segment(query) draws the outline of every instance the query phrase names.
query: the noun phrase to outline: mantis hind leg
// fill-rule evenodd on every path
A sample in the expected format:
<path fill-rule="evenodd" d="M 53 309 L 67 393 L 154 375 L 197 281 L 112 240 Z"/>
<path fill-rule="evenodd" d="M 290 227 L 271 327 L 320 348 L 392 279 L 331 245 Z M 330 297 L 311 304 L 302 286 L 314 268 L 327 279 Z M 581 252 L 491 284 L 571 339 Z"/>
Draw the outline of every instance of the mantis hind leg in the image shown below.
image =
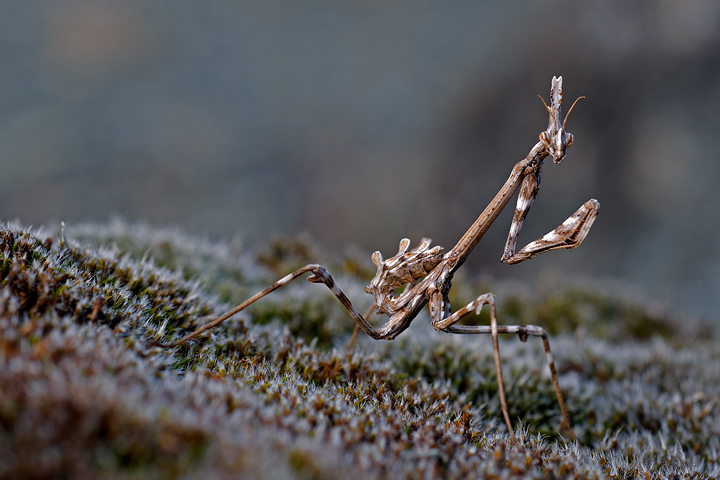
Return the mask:
<path fill-rule="evenodd" d="M 307 280 L 313 283 L 324 283 L 342 304 L 356 323 L 358 327 L 374 339 L 383 338 L 381 333 L 377 330 L 360 314 L 347 297 L 339 288 L 325 268 L 316 264 L 309 264 L 287 275 L 274 283 L 270 286 L 254 295 L 231 310 L 216 319 L 205 324 L 186 336 L 174 342 L 166 343 L 151 341 L 153 345 L 167 348 L 171 348 L 179 345 L 218 325 L 262 298 L 277 289 L 306 273 L 311 273 Z"/>
<path fill-rule="evenodd" d="M 360 324 L 356 324 L 350 339 L 345 349 L 349 351 L 352 350 L 355 344 L 358 334 L 361 329 Z M 363 316 L 367 320 L 371 314 L 376 307 L 373 303 L 367 310 Z"/>

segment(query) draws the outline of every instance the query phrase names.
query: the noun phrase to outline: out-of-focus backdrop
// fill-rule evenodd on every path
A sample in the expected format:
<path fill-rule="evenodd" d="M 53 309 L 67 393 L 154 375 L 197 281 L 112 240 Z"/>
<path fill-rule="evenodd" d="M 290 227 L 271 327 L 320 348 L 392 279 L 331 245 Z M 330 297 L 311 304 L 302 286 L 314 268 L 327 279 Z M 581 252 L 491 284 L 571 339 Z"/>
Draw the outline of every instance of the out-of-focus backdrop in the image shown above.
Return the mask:
<path fill-rule="evenodd" d="M 215 239 L 239 237 L 250 247 L 274 235 L 306 231 L 328 246 L 354 245 L 394 255 L 399 238 L 428 236 L 449 249 L 504 183 L 514 163 L 524 157 L 546 125 L 547 115 L 537 95 L 548 96 L 551 76 L 563 75 L 566 105 L 582 95 L 566 126 L 577 138 L 562 165 L 545 164 L 542 187 L 521 235 L 521 246 L 555 227 L 589 197 L 600 199 L 602 211 L 584 245 L 571 252 L 553 252 L 512 268 L 498 262 L 511 219 L 509 208 L 468 260 L 469 269 L 504 277 L 545 278 L 540 272 L 627 280 L 665 298 L 677 309 L 715 316 L 720 306 L 720 157 L 720 1 L 706 0 L 638 2 L 565 0 L 547 2 L 320 0 L 194 1 L 0 0 L 0 221 L 18 219 L 25 225 L 121 218 L 174 226 Z"/>

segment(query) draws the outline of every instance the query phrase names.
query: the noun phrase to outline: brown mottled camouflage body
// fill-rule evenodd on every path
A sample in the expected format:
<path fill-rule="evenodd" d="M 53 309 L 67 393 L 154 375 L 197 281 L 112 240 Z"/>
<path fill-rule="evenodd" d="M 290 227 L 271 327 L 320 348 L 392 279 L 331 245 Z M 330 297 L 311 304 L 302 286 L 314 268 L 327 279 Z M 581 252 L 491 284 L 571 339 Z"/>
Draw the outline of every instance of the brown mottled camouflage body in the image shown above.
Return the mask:
<path fill-rule="evenodd" d="M 359 328 L 372 338 L 391 340 L 407 328 L 425 305 L 429 305 L 432 324 L 435 329 L 450 333 L 465 334 L 491 334 L 501 409 L 509 434 L 514 437 L 506 402 L 500 359 L 498 333 L 517 334 L 523 342 L 530 334 L 542 338 L 553 382 L 561 409 L 565 426 L 575 439 L 560 388 L 547 334 L 541 327 L 532 325 L 498 325 L 493 294 L 479 295 L 473 302 L 452 313 L 448 296 L 453 275 L 462 264 L 516 192 L 520 189 L 514 215 L 501 261 L 510 264 L 518 263 L 551 250 L 575 248 L 585 239 L 601 207 L 596 199 L 589 200 L 554 230 L 515 252 L 517 239 L 525 218 L 539 189 L 543 162 L 549 156 L 558 164 L 565 158 L 567 148 L 575 141 L 573 135 L 564 130 L 567 116 L 563 119 L 561 113 L 562 91 L 562 77 L 552 77 L 550 105 L 545 104 L 549 117 L 548 128 L 539 134 L 539 142 L 532 148 L 527 157 L 516 164 L 504 185 L 474 223 L 452 249 L 445 254 L 440 246 L 430 247 L 430 239 L 424 239 L 416 249 L 409 250 L 410 240 L 402 239 L 397 254 L 385 261 L 379 251 L 371 255 L 378 272 L 364 291 L 373 295 L 375 300 L 373 309 L 390 317 L 381 327 L 375 328 L 365 319 L 371 312 L 361 315 L 337 285 L 324 267 L 316 264 L 308 265 L 289 274 L 220 317 L 208 323 L 181 339 L 168 344 L 154 343 L 164 347 L 176 346 L 217 325 L 261 298 L 305 273 L 310 273 L 309 281 L 326 285 L 344 306 Z M 479 313 L 486 304 L 490 309 L 490 325 L 457 325 L 459 321 L 471 312 Z"/>

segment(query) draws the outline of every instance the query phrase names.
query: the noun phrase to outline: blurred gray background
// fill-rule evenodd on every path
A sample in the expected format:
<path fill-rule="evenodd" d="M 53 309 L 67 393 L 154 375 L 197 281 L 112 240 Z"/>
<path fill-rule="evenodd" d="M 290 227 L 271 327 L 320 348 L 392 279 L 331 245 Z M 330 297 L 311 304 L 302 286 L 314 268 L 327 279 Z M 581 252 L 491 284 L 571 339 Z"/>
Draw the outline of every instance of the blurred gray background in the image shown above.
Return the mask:
<path fill-rule="evenodd" d="M 602 212 L 586 241 L 578 250 L 553 252 L 512 268 L 499 262 L 512 213 L 506 211 L 469 259 L 470 270 L 508 278 L 541 278 L 548 269 L 563 275 L 621 279 L 667 299 L 674 307 L 715 317 L 720 305 L 720 236 L 718 184 L 720 177 L 720 3 L 715 0 L 651 1 L 390 1 L 362 0 L 152 1 L 0 0 L 0 221 L 18 219 L 25 225 L 122 219 L 176 227 L 217 240 L 240 236 L 249 248 L 275 235 L 306 231 L 331 248 L 352 244 L 394 255 L 399 238 L 428 236 L 447 248 L 452 247 L 505 181 L 514 163 L 525 156 L 547 124 L 547 114 L 536 94 L 548 96 L 551 76 L 564 75 L 566 105 L 583 94 L 567 125 L 577 139 L 562 165 L 545 164 L 542 188 L 523 231 L 520 246 L 553 229 L 589 197 L 600 199 Z"/>

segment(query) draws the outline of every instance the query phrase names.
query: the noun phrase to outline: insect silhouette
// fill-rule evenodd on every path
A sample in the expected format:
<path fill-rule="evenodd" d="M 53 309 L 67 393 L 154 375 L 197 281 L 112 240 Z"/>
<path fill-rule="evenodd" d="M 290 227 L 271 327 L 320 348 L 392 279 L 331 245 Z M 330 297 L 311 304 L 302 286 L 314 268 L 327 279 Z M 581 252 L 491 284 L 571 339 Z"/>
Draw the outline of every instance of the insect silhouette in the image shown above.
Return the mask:
<path fill-rule="evenodd" d="M 547 334 L 542 327 L 533 325 L 498 325 L 494 297 L 490 292 L 482 295 L 452 314 L 448 296 L 453 276 L 513 196 L 519 190 L 514 215 L 501 261 L 510 264 L 516 264 L 551 250 L 575 248 L 585 239 L 600 209 L 598 200 L 590 199 L 555 229 L 516 252 L 516 242 L 526 216 L 539 189 L 543 161 L 549 157 L 558 164 L 564 159 L 567 149 L 573 142 L 574 136 L 565 130 L 566 118 L 561 117 L 562 77 L 553 77 L 551 85 L 550 106 L 543 102 L 549 114 L 548 128 L 540 133 L 538 142 L 523 160 L 515 164 L 507 181 L 486 208 L 453 248 L 445 254 L 441 246 L 430 247 L 430 239 L 423 239 L 418 247 L 410 250 L 410 239 L 401 239 L 398 254 L 385 260 L 379 251 L 373 252 L 372 261 L 377 267 L 377 273 L 365 291 L 374 296 L 375 303 L 365 316 L 360 314 L 324 267 L 318 264 L 309 264 L 287 275 L 218 318 L 206 324 L 184 337 L 171 343 L 152 342 L 161 347 L 174 347 L 214 327 L 268 294 L 306 273 L 310 273 L 309 282 L 325 284 L 339 300 L 360 328 L 373 339 L 392 340 L 409 327 L 413 320 L 425 306 L 429 305 L 432 326 L 437 330 L 459 334 L 491 334 L 501 410 L 511 438 L 515 438 L 506 402 L 497 334 L 518 334 L 522 341 L 526 341 L 529 335 L 541 337 L 563 418 L 563 423 L 571 435 L 575 437 L 560 388 Z M 489 307 L 490 325 L 457 325 L 460 320 L 473 311 L 479 314 L 485 305 Z M 390 317 L 382 327 L 375 328 L 365 319 L 373 309 Z M 404 286 L 402 293 L 395 294 Z"/>

